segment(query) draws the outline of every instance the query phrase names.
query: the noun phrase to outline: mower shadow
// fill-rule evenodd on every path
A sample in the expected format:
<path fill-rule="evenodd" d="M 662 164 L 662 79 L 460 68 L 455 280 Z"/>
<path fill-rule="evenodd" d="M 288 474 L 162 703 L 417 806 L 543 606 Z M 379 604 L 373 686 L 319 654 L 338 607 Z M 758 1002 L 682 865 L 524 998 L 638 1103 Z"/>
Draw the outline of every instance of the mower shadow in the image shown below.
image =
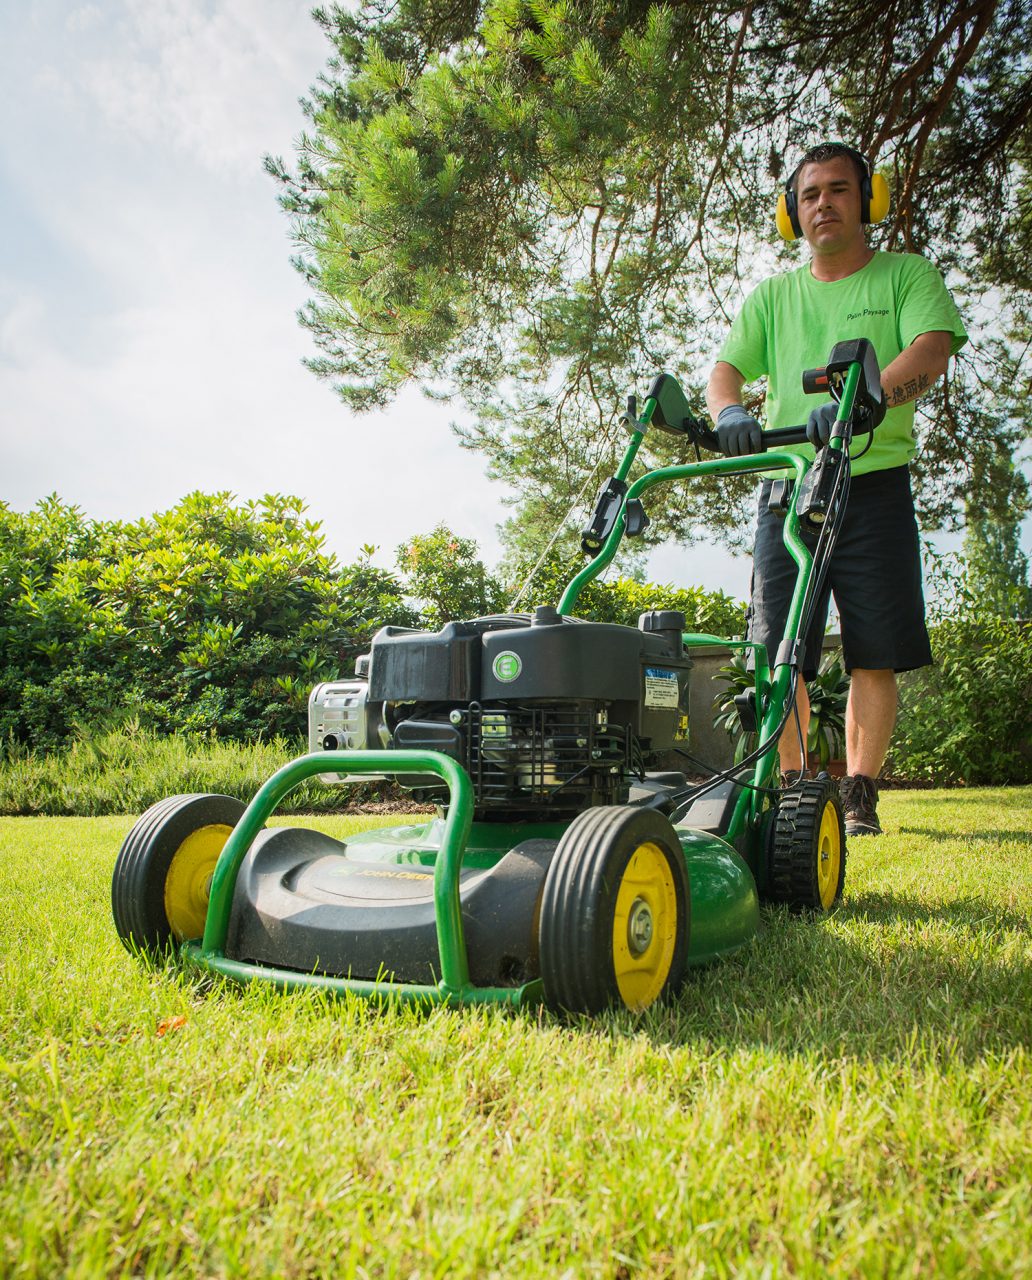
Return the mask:
<path fill-rule="evenodd" d="M 677 1000 L 634 1021 L 631 1014 L 614 1015 L 613 1034 L 626 1035 L 625 1021 L 658 1045 L 711 1047 L 731 1052 L 761 1048 L 781 1054 L 898 1061 L 918 1044 L 928 1056 L 975 1064 L 989 1054 L 1032 1045 L 1032 962 L 1028 958 L 1029 920 L 1015 912 L 1002 912 L 986 899 L 970 898 L 934 907 L 915 899 L 887 894 L 866 894 L 848 901 L 832 916 L 819 921 L 778 908 L 765 911 L 760 935 L 736 957 L 690 973 Z"/>
<path fill-rule="evenodd" d="M 952 928 L 973 929 L 991 922 L 996 930 L 1004 929 L 1023 934 L 1032 933 L 1032 922 L 1024 913 L 1002 909 L 998 902 L 976 896 L 957 899 L 933 905 L 919 899 L 889 893 L 867 892 L 847 899 L 839 909 L 838 917 L 844 920 L 864 918 L 881 925 L 938 922 Z"/>
<path fill-rule="evenodd" d="M 983 840 L 989 842 L 1018 842 L 1032 846 L 1032 832 L 1012 829 L 990 829 L 969 831 L 962 834 L 945 832 L 931 828 L 924 828 L 906 825 L 899 828 L 899 835 L 917 836 L 940 843 L 962 841 Z"/>

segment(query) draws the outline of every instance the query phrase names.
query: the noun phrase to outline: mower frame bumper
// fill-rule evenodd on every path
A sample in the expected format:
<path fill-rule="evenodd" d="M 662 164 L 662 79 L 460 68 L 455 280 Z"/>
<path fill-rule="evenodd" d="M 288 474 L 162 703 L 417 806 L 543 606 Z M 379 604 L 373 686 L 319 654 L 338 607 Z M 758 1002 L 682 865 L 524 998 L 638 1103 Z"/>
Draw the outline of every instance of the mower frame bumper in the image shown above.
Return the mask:
<path fill-rule="evenodd" d="M 443 753 L 418 750 L 390 751 L 334 751 L 305 755 L 283 766 L 259 790 L 226 841 L 213 873 L 203 940 L 184 942 L 180 952 L 185 962 L 241 983 L 261 980 L 284 990 L 303 988 L 416 1004 L 492 1003 L 513 1006 L 539 1002 L 543 990 L 539 979 L 518 987 L 479 987 L 471 983 L 460 905 L 460 875 L 471 828 L 474 807 L 472 782 L 463 767 Z M 441 976 L 437 984 L 398 983 L 387 980 L 343 978 L 241 962 L 224 955 L 238 871 L 256 836 L 282 799 L 306 778 L 328 771 L 350 774 L 380 773 L 388 775 L 428 772 L 442 779 L 449 787 L 449 801 L 440 851 L 435 861 L 433 887 Z"/>

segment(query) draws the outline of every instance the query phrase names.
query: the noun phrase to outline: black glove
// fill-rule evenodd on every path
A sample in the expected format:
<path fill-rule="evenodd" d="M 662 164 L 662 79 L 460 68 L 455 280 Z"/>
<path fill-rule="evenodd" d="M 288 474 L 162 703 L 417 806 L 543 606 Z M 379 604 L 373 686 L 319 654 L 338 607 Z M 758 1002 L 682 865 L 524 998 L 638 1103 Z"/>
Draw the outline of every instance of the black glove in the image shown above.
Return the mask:
<path fill-rule="evenodd" d="M 716 434 L 720 450 L 727 456 L 732 457 L 758 453 L 765 451 L 760 424 L 740 405 L 731 405 L 724 408 L 717 417 Z"/>
<path fill-rule="evenodd" d="M 838 412 L 838 405 L 832 401 L 811 410 L 806 427 L 806 436 L 809 443 L 816 449 L 823 448 L 828 444 Z"/>

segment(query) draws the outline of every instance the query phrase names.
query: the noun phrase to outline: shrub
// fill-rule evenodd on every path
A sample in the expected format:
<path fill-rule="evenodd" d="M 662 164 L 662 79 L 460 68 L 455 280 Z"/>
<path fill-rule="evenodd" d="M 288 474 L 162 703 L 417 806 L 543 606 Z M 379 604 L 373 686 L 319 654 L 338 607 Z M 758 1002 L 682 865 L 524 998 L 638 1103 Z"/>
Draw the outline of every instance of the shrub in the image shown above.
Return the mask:
<path fill-rule="evenodd" d="M 849 687 L 849 678 L 842 665 L 841 652 L 837 650 L 823 657 L 816 677 L 806 684 L 811 706 L 807 738 L 807 751 L 817 756 L 818 768 L 826 768 L 832 758 L 841 757 L 844 752 L 845 716 Z M 725 730 L 736 745 L 735 760 L 739 761 L 756 746 L 756 734 L 744 734 L 734 700 L 735 695 L 754 688 L 754 672 L 748 669 L 745 658 L 737 653 L 729 662 L 717 671 L 715 679 L 723 684 L 714 697 L 714 726 Z M 790 731 L 791 721 L 785 731 Z"/>
<path fill-rule="evenodd" d="M 484 568 L 476 542 L 455 534 L 442 522 L 429 534 L 415 536 L 397 548 L 396 561 L 407 594 L 420 602 L 422 621 L 430 628 L 437 629 L 450 620 L 482 616 L 502 610 L 506 603 L 504 589 L 501 583 Z"/>
<path fill-rule="evenodd" d="M 0 505 L 0 735 L 46 750 L 62 747 L 75 725 L 97 731 L 134 714 L 156 731 L 190 730 L 243 740 L 302 732 L 307 691 L 317 681 L 346 673 L 379 625 L 416 623 L 393 575 L 372 565 L 370 547 L 355 564 L 340 566 L 324 550 L 320 524 L 306 519 L 302 501 L 276 494 L 238 506 L 230 494 L 190 494 L 169 511 L 129 524 L 93 521 L 51 497 L 25 516 Z"/>
<path fill-rule="evenodd" d="M 952 557 L 935 564 L 933 586 L 937 599 L 929 629 L 935 666 L 912 673 L 901 683 L 901 706 L 890 754 L 889 771 L 903 776 L 942 783 L 997 784 L 1032 782 L 1032 624 L 1001 613 L 999 592 L 988 595 L 980 589 L 979 581 Z"/>
<path fill-rule="evenodd" d="M 743 634 L 745 629 L 745 604 L 720 591 L 707 591 L 701 588 L 642 582 L 625 576 L 610 582 L 592 580 L 581 590 L 574 612 L 577 616 L 597 621 L 636 626 L 640 614 L 651 609 L 669 609 L 684 612 L 687 630 L 727 637 Z M 525 609 L 539 603 L 557 604 L 569 583 L 586 563 L 582 556 L 565 557 L 553 552 L 539 566 L 519 607 Z M 512 579 L 521 586 L 533 565 L 532 561 L 516 564 Z"/>
<path fill-rule="evenodd" d="M 930 627 L 934 666 L 912 674 L 901 684 L 901 707 L 891 749 L 889 771 L 902 776 L 942 783 L 1015 784 L 1032 782 L 1032 624 L 991 615 L 975 616 L 964 613 Z"/>

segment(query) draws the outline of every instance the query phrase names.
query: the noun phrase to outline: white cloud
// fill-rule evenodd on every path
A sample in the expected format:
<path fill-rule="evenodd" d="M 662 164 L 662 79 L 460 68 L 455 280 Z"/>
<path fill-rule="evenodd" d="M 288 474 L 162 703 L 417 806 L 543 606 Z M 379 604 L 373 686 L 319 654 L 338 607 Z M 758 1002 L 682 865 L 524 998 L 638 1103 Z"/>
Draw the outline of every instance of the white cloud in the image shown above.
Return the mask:
<path fill-rule="evenodd" d="M 499 554 L 494 526 L 508 515 L 479 458 L 461 450 L 448 429 L 449 411 L 409 391 L 385 412 L 357 419 L 300 364 L 315 348 L 293 316 L 305 293 L 291 266 L 287 223 L 259 166 L 261 153 L 287 151 L 304 124 L 296 101 L 323 67 L 330 46 L 308 16 L 308 0 L 115 0 L 69 7 L 61 0 L 37 0 L 1 19 L 0 74 L 11 103 L 8 128 L 0 132 L 1 240 L 9 249 L 0 278 L 0 497 L 23 511 L 53 490 L 95 517 L 131 519 L 172 505 L 191 489 L 227 489 L 246 499 L 272 491 L 297 493 L 324 526 L 330 549 L 352 560 L 363 543 L 377 543 L 385 565 L 399 542 L 444 520 L 463 536 L 476 537 L 488 561 Z M 661 577 L 742 591 L 726 578 L 728 558 L 696 549 L 666 553 Z"/>
<path fill-rule="evenodd" d="M 308 17 L 308 5 L 277 0 L 146 0 L 126 0 L 120 5 L 108 5 L 103 46 L 69 69 L 71 84 L 100 110 L 108 125 L 148 143 L 181 151 L 211 171 L 253 172 L 267 148 L 284 145 L 284 108 L 308 88 L 297 77 L 299 63 L 309 61 L 313 80 L 329 49 Z M 70 15 L 69 32 L 98 29 L 94 5 Z M 300 111 L 290 137 L 301 129 Z"/>

